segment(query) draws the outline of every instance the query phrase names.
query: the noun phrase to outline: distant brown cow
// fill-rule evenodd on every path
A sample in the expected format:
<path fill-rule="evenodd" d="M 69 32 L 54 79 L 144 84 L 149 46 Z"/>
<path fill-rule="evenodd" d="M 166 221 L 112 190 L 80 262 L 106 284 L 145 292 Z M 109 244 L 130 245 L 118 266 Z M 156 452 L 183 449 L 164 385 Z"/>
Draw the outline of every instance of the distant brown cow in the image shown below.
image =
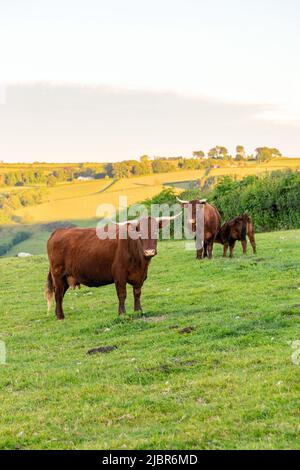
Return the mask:
<path fill-rule="evenodd" d="M 256 245 L 253 224 L 251 217 L 244 213 L 243 215 L 236 217 L 228 222 L 224 223 L 221 228 L 215 239 L 216 243 L 220 243 L 224 245 L 223 256 L 226 257 L 228 246 L 230 249 L 230 257 L 233 257 L 234 249 L 235 244 L 237 240 L 241 241 L 244 255 L 247 251 L 247 241 L 246 236 L 248 235 L 254 254 L 256 253 Z"/>
<path fill-rule="evenodd" d="M 147 277 L 148 267 L 152 257 L 157 254 L 157 246 L 158 230 L 168 224 L 175 217 L 148 217 L 135 221 L 126 222 L 117 226 L 115 239 L 108 238 L 102 239 L 97 237 L 96 229 L 83 229 L 79 228 L 59 229 L 53 233 L 48 241 L 47 247 L 50 266 L 46 288 L 46 297 L 48 301 L 48 308 L 50 308 L 53 295 L 55 295 L 56 307 L 56 317 L 60 320 L 64 319 L 62 304 L 63 298 L 69 287 L 75 288 L 81 284 L 91 287 L 97 287 L 115 283 L 119 302 L 119 314 L 125 314 L 126 284 L 130 284 L 133 288 L 134 298 L 134 311 L 141 311 L 140 297 L 143 284 Z"/>
<path fill-rule="evenodd" d="M 192 229 L 192 231 L 196 233 L 199 229 L 196 222 L 197 214 L 197 207 L 200 205 L 204 205 L 204 244 L 203 248 L 198 249 L 196 248 L 196 255 L 197 259 L 201 259 L 204 257 L 212 258 L 213 250 L 213 245 L 217 234 L 220 229 L 221 225 L 221 219 L 220 215 L 218 211 L 213 205 L 209 204 L 206 200 L 202 199 L 202 200 L 197 199 L 190 201 L 184 201 L 177 198 L 177 199 L 181 204 L 183 208 L 189 208 L 191 212 L 191 216 L 190 220 Z"/>

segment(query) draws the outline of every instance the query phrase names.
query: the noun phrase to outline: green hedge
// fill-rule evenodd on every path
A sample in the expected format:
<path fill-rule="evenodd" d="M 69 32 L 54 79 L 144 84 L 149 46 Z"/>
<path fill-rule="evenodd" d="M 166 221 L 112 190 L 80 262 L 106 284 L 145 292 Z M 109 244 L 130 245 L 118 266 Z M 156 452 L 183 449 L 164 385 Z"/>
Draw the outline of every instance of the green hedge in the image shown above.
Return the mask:
<path fill-rule="evenodd" d="M 291 171 L 278 171 L 259 176 L 248 176 L 241 180 L 237 180 L 229 176 L 221 177 L 213 188 L 209 191 L 198 189 L 188 190 L 181 193 L 180 198 L 186 200 L 205 197 L 218 208 L 224 222 L 240 214 L 247 213 L 252 217 L 255 225 L 256 231 L 267 231 L 287 229 L 300 228 L 300 173 Z M 161 193 L 153 198 L 146 201 L 148 207 L 152 203 L 166 203 L 173 204 L 176 199 L 175 193 L 173 189 L 162 190 Z"/>
<path fill-rule="evenodd" d="M 300 228 L 300 173 L 289 171 L 277 171 L 260 177 L 254 176 L 249 176 L 240 181 L 236 181 L 230 177 L 224 177 L 213 189 L 211 195 L 211 200 L 219 210 L 223 220 L 228 220 L 242 213 L 247 213 L 252 216 L 256 229 L 260 231 L 266 231 L 297 228 Z"/>

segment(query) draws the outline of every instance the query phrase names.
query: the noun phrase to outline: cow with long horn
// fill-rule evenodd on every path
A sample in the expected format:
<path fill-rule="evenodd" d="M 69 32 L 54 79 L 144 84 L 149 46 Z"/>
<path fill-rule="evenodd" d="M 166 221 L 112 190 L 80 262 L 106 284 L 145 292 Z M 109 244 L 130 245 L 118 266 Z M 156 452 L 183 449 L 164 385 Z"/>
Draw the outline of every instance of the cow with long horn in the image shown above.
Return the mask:
<path fill-rule="evenodd" d="M 127 221 L 116 225 L 113 237 L 98 237 L 96 229 L 90 228 L 86 229 L 82 228 L 58 229 L 53 233 L 48 241 L 47 248 L 50 266 L 46 288 L 46 297 L 48 301 L 48 308 L 50 308 L 53 296 L 55 296 L 56 308 L 56 317 L 60 320 L 64 319 L 62 304 L 64 296 L 69 287 L 74 288 L 82 284 L 91 287 L 98 287 L 110 284 L 115 284 L 119 302 L 119 314 L 125 314 L 126 285 L 130 284 L 133 288 L 134 300 L 134 311 L 142 311 L 140 300 L 142 286 L 147 277 L 148 269 L 151 260 L 157 253 L 158 230 L 164 227 L 181 214 L 171 217 L 143 217 L 139 220 Z"/>
<path fill-rule="evenodd" d="M 216 236 L 220 229 L 221 225 L 221 217 L 216 207 L 208 203 L 206 199 L 197 199 L 189 201 L 187 200 L 182 200 L 177 197 L 178 202 L 182 205 L 182 207 L 188 210 L 189 220 L 188 218 L 189 225 L 195 235 L 195 239 L 198 239 L 201 231 L 203 240 L 203 246 L 196 246 L 196 255 L 197 259 L 201 259 L 204 257 L 212 258 L 213 250 L 213 246 Z M 199 207 L 203 208 L 204 214 L 202 221 L 201 222 L 197 216 Z M 198 226 L 203 222 L 203 227 Z"/>

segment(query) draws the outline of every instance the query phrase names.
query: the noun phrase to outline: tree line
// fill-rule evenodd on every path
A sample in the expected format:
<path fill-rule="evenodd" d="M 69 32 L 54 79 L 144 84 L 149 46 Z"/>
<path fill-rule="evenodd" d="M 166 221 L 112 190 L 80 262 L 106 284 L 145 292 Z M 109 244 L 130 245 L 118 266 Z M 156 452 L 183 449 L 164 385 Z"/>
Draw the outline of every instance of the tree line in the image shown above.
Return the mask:
<path fill-rule="evenodd" d="M 29 206 L 31 205 L 40 204 L 44 201 L 45 191 L 38 189 L 25 189 L 27 190 L 12 191 L 5 193 L 0 193 L 0 225 L 10 222 L 12 219 L 14 211 L 20 208 Z"/>
<path fill-rule="evenodd" d="M 269 161 L 273 158 L 282 156 L 281 152 L 275 148 L 263 147 L 259 147 L 255 149 L 254 154 L 247 155 L 245 147 L 241 145 L 237 145 L 235 150 L 236 152 L 234 156 L 231 155 L 226 147 L 222 146 L 216 146 L 212 148 L 208 151 L 207 156 L 205 154 L 202 150 L 193 152 L 193 156 L 201 159 L 206 158 L 204 157 L 219 160 L 231 160 L 240 161 L 244 160 L 249 161 L 256 161 L 261 163 Z"/>
<path fill-rule="evenodd" d="M 46 171 L 38 168 L 30 170 L 8 172 L 0 174 L 0 186 L 25 186 L 44 185 L 50 187 L 62 182 L 70 182 L 82 177 L 97 179 L 108 178 L 128 178 L 134 176 L 148 175 L 154 173 L 165 173 L 180 170 L 196 170 L 210 168 L 218 164 L 231 162 L 256 161 L 259 163 L 267 162 L 273 158 L 281 156 L 281 152 L 277 148 L 259 147 L 255 150 L 254 154 L 248 155 L 242 145 L 238 145 L 234 156 L 230 155 L 228 149 L 223 146 L 216 146 L 209 150 L 206 155 L 202 150 L 193 151 L 193 158 L 179 157 L 156 157 L 152 159 L 146 155 L 141 156 L 139 160 L 132 159 L 114 163 L 84 163 L 62 167 L 58 167 L 51 171 Z"/>

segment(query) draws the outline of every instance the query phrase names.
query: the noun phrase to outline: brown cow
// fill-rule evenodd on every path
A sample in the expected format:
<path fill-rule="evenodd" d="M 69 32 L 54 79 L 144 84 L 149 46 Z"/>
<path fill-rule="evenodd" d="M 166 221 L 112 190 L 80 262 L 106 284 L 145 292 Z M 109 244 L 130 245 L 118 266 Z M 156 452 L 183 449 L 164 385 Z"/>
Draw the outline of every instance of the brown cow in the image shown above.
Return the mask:
<path fill-rule="evenodd" d="M 235 218 L 223 224 L 215 240 L 216 243 L 220 243 L 224 245 L 223 256 L 226 257 L 228 246 L 230 249 L 230 257 L 233 257 L 234 249 L 235 244 L 237 240 L 241 241 L 244 255 L 247 251 L 247 242 L 246 235 L 248 235 L 254 254 L 256 253 L 256 245 L 253 224 L 251 217 L 244 213 L 243 215 L 235 217 Z"/>
<path fill-rule="evenodd" d="M 55 294 L 56 308 L 56 317 L 60 320 L 64 319 L 62 304 L 63 298 L 69 287 L 74 288 L 82 284 L 91 287 L 97 287 L 115 283 L 119 302 L 119 314 L 125 314 L 126 284 L 128 283 L 133 286 L 134 300 L 134 311 L 141 311 L 140 297 L 143 284 L 147 277 L 148 267 L 152 257 L 157 254 L 157 246 L 158 230 L 166 225 L 177 216 L 156 218 L 152 217 L 146 217 L 136 221 L 131 221 L 120 224 L 116 227 L 116 238 L 99 239 L 95 228 L 83 229 L 79 228 L 59 229 L 54 232 L 48 241 L 47 248 L 50 266 L 46 288 L 46 297 L 48 301 L 48 309 L 50 309 L 53 296 Z"/>
<path fill-rule="evenodd" d="M 196 222 L 197 214 L 197 207 L 200 205 L 204 205 L 204 243 L 203 248 L 198 249 L 196 248 L 196 255 L 197 259 L 201 259 L 204 257 L 212 258 L 213 248 L 214 241 L 217 234 L 220 229 L 221 225 L 221 219 L 220 215 L 218 211 L 213 205 L 209 204 L 206 200 L 202 199 L 202 200 L 197 199 L 190 201 L 184 201 L 177 198 L 177 199 L 181 204 L 183 208 L 189 208 L 191 211 L 191 217 L 190 219 L 192 230 L 194 233 L 198 230 Z"/>

